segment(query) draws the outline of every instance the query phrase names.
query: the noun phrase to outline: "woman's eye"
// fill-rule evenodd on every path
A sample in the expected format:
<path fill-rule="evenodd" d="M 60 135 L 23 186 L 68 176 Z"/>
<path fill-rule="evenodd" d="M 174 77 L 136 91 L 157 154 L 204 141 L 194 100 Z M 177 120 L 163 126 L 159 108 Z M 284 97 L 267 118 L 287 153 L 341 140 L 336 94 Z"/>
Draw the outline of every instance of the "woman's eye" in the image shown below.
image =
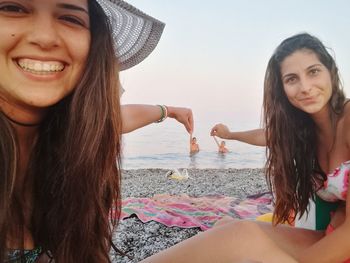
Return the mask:
<path fill-rule="evenodd" d="M 74 24 L 81 26 L 84 26 L 85 28 L 85 23 L 79 19 L 75 17 L 71 16 L 64 16 L 60 18 L 61 20 Z"/>
<path fill-rule="evenodd" d="M 25 9 L 22 7 L 18 5 L 10 4 L 6 4 L 8 5 L 1 5 L 0 8 L 0 12 L 15 13 L 27 13 Z"/>
<path fill-rule="evenodd" d="M 313 69 L 311 69 L 310 72 L 312 75 L 315 75 L 321 71 L 317 68 Z"/>
<path fill-rule="evenodd" d="M 287 78 L 285 82 L 288 84 L 290 84 L 296 81 L 296 77 L 289 77 L 291 78 Z"/>

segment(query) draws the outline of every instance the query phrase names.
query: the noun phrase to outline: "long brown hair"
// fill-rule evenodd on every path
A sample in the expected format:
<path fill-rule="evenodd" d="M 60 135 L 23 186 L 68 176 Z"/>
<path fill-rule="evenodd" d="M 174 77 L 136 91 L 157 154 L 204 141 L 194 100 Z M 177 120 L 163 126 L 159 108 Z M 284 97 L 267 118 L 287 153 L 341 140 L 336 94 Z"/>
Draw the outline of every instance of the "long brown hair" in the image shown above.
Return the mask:
<path fill-rule="evenodd" d="M 33 213 L 30 229 L 36 243 L 52 253 L 56 262 L 110 262 L 109 255 L 113 228 L 118 221 L 120 212 L 120 163 L 121 141 L 121 123 L 119 93 L 118 69 L 114 51 L 110 25 L 102 9 L 95 0 L 88 0 L 89 8 L 91 36 L 91 45 L 85 69 L 79 82 L 72 93 L 50 109 L 47 117 L 40 126 L 38 138 L 30 158 L 26 178 L 33 178 Z M 16 180 L 17 154 L 18 146 L 14 132 L 5 118 L 0 118 L 1 139 L 0 148 L 1 159 L 0 164 L 0 241 L 1 245 L 0 262 L 5 258 L 5 251 L 7 230 L 12 219 L 9 215 L 9 210 L 14 209 L 11 205 L 14 195 L 12 186 Z M 15 211 L 21 219 L 21 211 Z"/>
<path fill-rule="evenodd" d="M 10 210 L 11 202 L 13 195 L 15 181 L 17 170 L 17 164 L 19 155 L 17 151 L 17 140 L 13 128 L 9 122 L 0 111 L 0 246 L 1 250 L 0 257 L 0 262 L 4 262 L 4 256 L 6 244 L 8 230 L 10 226 Z"/>
<path fill-rule="evenodd" d="M 264 124 L 266 131 L 267 151 L 266 174 L 269 186 L 275 194 L 275 205 L 274 222 L 279 223 L 286 220 L 290 220 L 291 212 L 299 212 L 301 216 L 306 212 L 310 197 L 314 199 L 314 194 L 318 186 L 325 178 L 324 172 L 320 169 L 316 154 L 317 154 L 317 147 L 315 125 L 313 121 L 309 115 L 293 106 L 288 100 L 283 87 L 280 70 L 281 64 L 285 59 L 296 51 L 306 49 L 316 54 L 321 63 L 328 69 L 331 75 L 332 85 L 332 94 L 329 102 L 330 114 L 330 118 L 335 129 L 335 121 L 338 115 L 342 113 L 345 98 L 339 77 L 338 69 L 334 60 L 320 40 L 310 34 L 302 33 L 291 37 L 283 41 L 277 48 L 269 61 L 266 72 L 264 86 L 264 101 L 263 105 L 264 119 Z"/>

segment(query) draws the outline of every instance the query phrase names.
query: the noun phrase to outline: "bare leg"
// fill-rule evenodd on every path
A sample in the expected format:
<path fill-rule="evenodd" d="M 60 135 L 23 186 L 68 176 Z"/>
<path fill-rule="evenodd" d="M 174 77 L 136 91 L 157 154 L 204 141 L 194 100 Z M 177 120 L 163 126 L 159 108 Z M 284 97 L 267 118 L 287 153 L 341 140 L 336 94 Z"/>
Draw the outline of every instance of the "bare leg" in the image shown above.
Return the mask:
<path fill-rule="evenodd" d="M 221 220 L 216 221 L 214 225 L 212 226 L 215 227 L 216 227 L 224 225 L 228 223 L 232 223 L 240 219 L 236 219 L 229 216 L 225 216 L 220 219 Z"/>
<path fill-rule="evenodd" d="M 282 262 L 287 263 L 296 263 L 295 258 L 306 248 L 310 246 L 319 240 L 324 236 L 323 232 L 300 229 L 288 226 L 282 225 L 274 227 L 269 223 L 248 221 L 235 221 L 231 223 L 229 222 L 197 235 L 151 257 L 141 262 L 161 263 L 159 262 L 170 263 L 212 263 L 255 262 L 278 263 Z"/>

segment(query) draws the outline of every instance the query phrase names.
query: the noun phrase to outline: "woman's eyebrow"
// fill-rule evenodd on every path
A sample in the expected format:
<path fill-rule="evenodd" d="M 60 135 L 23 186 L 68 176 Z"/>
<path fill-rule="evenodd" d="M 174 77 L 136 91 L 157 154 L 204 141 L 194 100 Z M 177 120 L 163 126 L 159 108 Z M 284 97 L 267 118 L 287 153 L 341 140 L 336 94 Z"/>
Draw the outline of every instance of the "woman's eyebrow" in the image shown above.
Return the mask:
<path fill-rule="evenodd" d="M 56 5 L 60 8 L 72 10 L 84 12 L 87 14 L 88 14 L 88 11 L 84 8 L 76 5 L 65 3 L 60 3 Z"/>
<path fill-rule="evenodd" d="M 317 64 L 314 64 L 308 67 L 307 70 L 312 68 L 316 66 L 321 66 L 323 65 L 319 63 L 315 63 Z"/>

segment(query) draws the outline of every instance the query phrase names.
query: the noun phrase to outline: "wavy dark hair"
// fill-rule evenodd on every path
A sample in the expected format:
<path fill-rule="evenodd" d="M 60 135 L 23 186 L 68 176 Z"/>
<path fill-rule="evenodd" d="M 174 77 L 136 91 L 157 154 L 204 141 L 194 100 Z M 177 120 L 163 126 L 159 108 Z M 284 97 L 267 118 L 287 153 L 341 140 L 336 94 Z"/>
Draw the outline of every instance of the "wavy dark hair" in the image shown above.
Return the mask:
<path fill-rule="evenodd" d="M 110 25 L 105 13 L 95 0 L 89 0 L 91 43 L 86 65 L 80 80 L 72 93 L 51 108 L 45 120 L 40 124 L 38 137 L 30 157 L 26 178 L 27 182 L 32 182 L 33 194 L 32 214 L 29 228 L 36 244 L 41 245 L 44 251 L 50 251 L 56 262 L 110 262 L 109 255 L 113 229 L 118 221 L 120 213 L 120 181 L 121 121 L 119 95 L 118 66 L 115 58 Z M 0 112 L 0 263 L 6 258 L 6 239 L 9 234 L 19 233 L 23 237 L 24 216 L 23 208 L 23 195 L 14 191 L 19 160 L 19 147 L 16 134 L 8 119 Z"/>
<path fill-rule="evenodd" d="M 331 76 L 332 86 L 332 94 L 329 103 L 330 113 L 330 117 L 334 130 L 336 124 L 337 116 L 342 114 L 345 97 L 334 58 L 330 55 L 326 48 L 318 38 L 306 33 L 302 33 L 293 36 L 284 40 L 277 48 L 268 63 L 264 84 L 264 100 L 263 104 L 264 126 L 266 130 L 267 151 L 266 174 L 267 180 L 270 187 L 275 194 L 275 204 L 274 223 L 279 223 L 295 219 L 295 214 L 299 213 L 301 217 L 307 210 L 308 203 L 310 198 L 314 198 L 314 194 L 318 186 L 325 178 L 325 174 L 320 168 L 317 158 L 317 146 L 315 124 L 309 115 L 293 106 L 289 101 L 284 90 L 281 75 L 281 64 L 285 58 L 299 50 L 307 50 L 313 52 L 324 66 L 329 70 Z M 295 211 L 294 216 L 291 217 L 291 211 Z"/>

